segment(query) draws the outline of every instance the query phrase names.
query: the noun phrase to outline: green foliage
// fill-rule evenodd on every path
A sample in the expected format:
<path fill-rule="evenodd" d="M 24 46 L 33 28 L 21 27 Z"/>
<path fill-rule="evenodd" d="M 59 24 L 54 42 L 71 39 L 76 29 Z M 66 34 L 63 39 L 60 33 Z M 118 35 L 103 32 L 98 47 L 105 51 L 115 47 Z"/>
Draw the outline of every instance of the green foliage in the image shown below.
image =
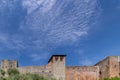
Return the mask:
<path fill-rule="evenodd" d="M 116 77 L 112 78 L 106 78 L 103 80 L 120 80 L 120 78 Z"/>
<path fill-rule="evenodd" d="M 7 80 L 3 77 L 5 76 L 5 71 L 1 69 L 0 70 L 0 80 Z"/>
<path fill-rule="evenodd" d="M 5 75 L 5 71 L 1 69 L 0 70 L 0 75 L 3 76 Z"/>
<path fill-rule="evenodd" d="M 19 71 L 16 69 L 8 69 L 7 73 L 8 71 L 8 75 L 19 75 Z"/>
<path fill-rule="evenodd" d="M 48 80 L 48 79 L 44 77 L 38 74 L 29 74 L 31 73 L 24 74 L 20 74 L 20 72 L 16 69 L 8 69 L 7 74 L 8 75 L 4 77 L 0 77 L 0 80 Z M 0 74 L 4 76 L 5 75 L 5 71 L 1 70 L 0 69 Z M 53 79 L 49 79 L 50 80 L 57 80 L 55 79 L 51 78 Z"/>
<path fill-rule="evenodd" d="M 21 74 L 21 79 L 19 80 L 48 80 L 42 76 L 41 76 L 37 74 L 23 74 L 22 76 Z"/>
<path fill-rule="evenodd" d="M 16 75 L 7 77 L 7 79 L 5 80 L 49 80 L 45 78 L 44 77 L 37 74 L 18 74 L 20 75 Z"/>
<path fill-rule="evenodd" d="M 105 78 L 104 80 L 111 80 L 109 78 Z"/>
<path fill-rule="evenodd" d="M 1 79 L 0 77 L 0 80 L 7 80 L 7 79 L 2 77 Z"/>
<path fill-rule="evenodd" d="M 51 80 L 57 80 L 55 78 L 51 78 Z"/>

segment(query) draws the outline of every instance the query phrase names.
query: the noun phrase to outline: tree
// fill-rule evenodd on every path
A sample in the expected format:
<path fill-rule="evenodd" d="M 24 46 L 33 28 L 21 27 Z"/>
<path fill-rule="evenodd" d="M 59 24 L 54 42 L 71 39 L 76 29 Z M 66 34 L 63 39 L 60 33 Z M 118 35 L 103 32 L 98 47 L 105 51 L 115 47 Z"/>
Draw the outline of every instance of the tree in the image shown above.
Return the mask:
<path fill-rule="evenodd" d="M 1 69 L 0 70 L 0 77 L 3 77 L 5 75 L 5 71 Z"/>
<path fill-rule="evenodd" d="M 3 77 L 5 76 L 5 71 L 1 69 L 0 70 L 0 80 L 7 80 Z"/>
<path fill-rule="evenodd" d="M 7 80 L 19 80 L 20 76 L 20 74 L 18 70 L 16 69 L 8 69 L 8 72 L 7 70 L 8 75 Z"/>
<path fill-rule="evenodd" d="M 20 74 L 18 70 L 16 69 L 8 69 L 7 73 L 9 73 L 7 74 L 11 76 L 12 75 L 19 75 Z"/>

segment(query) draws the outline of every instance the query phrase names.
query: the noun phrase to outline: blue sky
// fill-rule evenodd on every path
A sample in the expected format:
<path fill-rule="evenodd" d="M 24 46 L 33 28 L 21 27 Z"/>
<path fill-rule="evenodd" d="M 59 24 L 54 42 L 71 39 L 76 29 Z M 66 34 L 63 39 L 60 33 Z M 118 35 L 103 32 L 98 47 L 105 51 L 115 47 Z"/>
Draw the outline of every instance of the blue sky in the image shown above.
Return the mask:
<path fill-rule="evenodd" d="M 67 54 L 66 65 L 93 65 L 104 58 L 110 55 L 120 55 L 120 35 L 119 37 L 120 31 L 120 0 L 66 0 L 0 0 L 0 60 L 5 59 L 12 59 L 10 60 L 16 59 L 19 61 L 19 65 L 21 66 L 34 65 L 45 65 L 52 54 Z"/>

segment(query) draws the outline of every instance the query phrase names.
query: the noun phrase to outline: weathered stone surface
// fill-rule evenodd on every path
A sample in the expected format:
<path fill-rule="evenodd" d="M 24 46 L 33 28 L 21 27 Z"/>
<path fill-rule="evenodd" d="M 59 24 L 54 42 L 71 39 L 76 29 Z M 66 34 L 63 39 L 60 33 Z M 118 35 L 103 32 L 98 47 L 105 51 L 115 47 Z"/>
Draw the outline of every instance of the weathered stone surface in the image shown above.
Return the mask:
<path fill-rule="evenodd" d="M 97 66 L 75 66 L 77 67 L 73 66 L 71 67 L 66 67 L 66 80 L 98 80 L 99 78 L 98 79 L 99 72 L 98 74 L 99 67 Z"/>
<path fill-rule="evenodd" d="M 13 61 L 9 60 L 2 60 L 0 64 L 1 64 L 1 67 L 4 71 L 8 71 L 6 70 L 13 68 L 18 68 L 18 64 L 17 60 L 11 60 Z"/>
<path fill-rule="evenodd" d="M 115 77 L 119 77 L 120 69 L 119 60 L 119 56 L 110 56 L 101 61 L 96 64 L 98 67 L 99 65 L 99 71 L 100 69 L 99 74 L 100 79 L 107 78 Z"/>

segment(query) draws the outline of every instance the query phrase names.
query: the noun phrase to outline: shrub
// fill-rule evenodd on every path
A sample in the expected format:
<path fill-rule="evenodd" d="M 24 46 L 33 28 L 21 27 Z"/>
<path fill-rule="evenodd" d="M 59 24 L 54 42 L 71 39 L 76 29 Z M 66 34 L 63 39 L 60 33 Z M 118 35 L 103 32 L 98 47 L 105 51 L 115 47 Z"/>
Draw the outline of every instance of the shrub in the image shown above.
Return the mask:
<path fill-rule="evenodd" d="M 0 70 L 0 76 L 4 76 L 5 75 L 5 71 L 1 69 Z"/>
<path fill-rule="evenodd" d="M 8 75 L 19 75 L 19 71 L 16 69 L 8 69 L 7 73 L 8 71 Z"/>

